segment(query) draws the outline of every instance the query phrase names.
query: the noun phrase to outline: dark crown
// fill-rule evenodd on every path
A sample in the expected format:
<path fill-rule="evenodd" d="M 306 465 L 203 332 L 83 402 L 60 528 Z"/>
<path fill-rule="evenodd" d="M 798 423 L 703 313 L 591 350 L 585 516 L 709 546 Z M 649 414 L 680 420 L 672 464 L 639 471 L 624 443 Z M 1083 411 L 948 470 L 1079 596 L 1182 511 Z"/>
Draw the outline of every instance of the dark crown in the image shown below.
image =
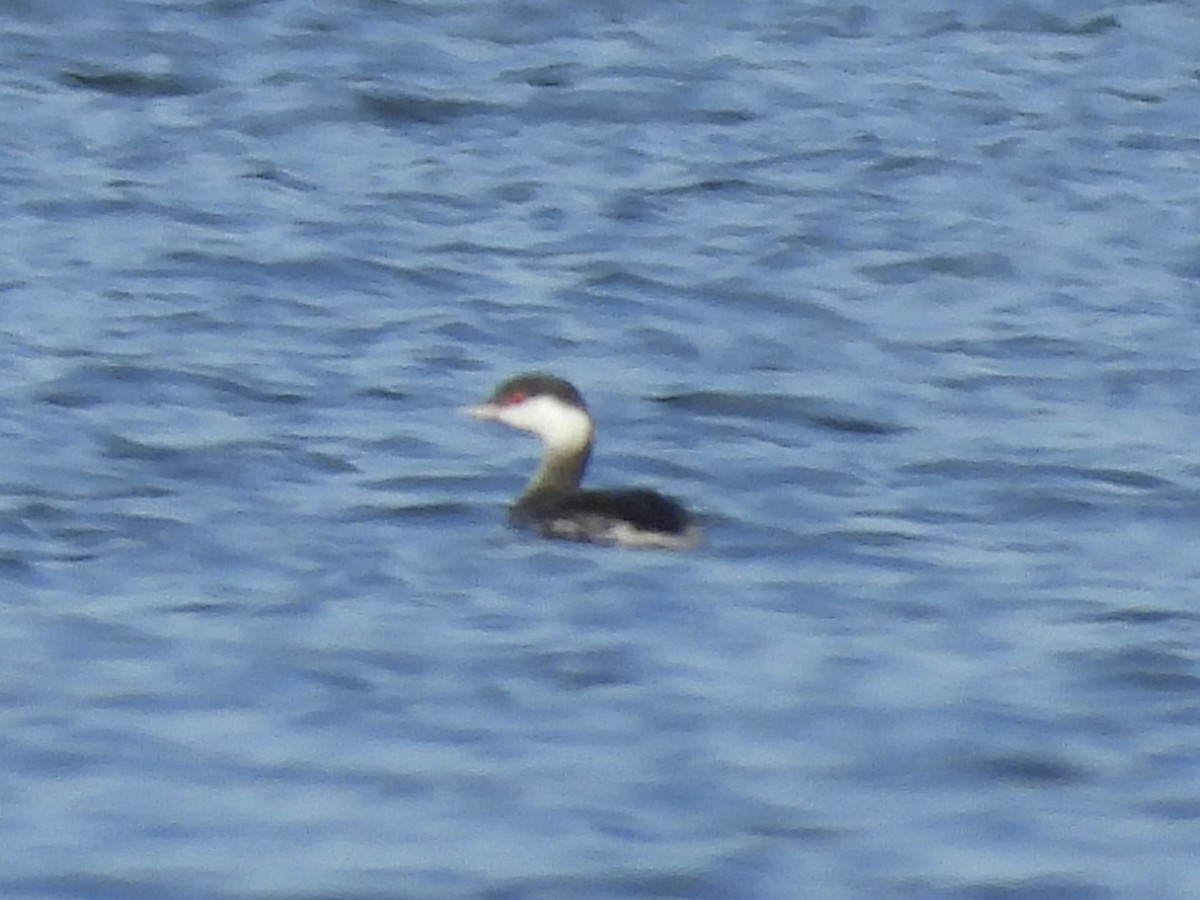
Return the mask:
<path fill-rule="evenodd" d="M 553 396 L 568 404 L 586 410 L 583 398 L 575 387 L 565 380 L 541 372 L 531 372 L 516 375 L 506 380 L 496 388 L 489 400 L 490 403 L 502 404 L 509 398 L 519 394 L 522 398 L 543 395 Z"/>

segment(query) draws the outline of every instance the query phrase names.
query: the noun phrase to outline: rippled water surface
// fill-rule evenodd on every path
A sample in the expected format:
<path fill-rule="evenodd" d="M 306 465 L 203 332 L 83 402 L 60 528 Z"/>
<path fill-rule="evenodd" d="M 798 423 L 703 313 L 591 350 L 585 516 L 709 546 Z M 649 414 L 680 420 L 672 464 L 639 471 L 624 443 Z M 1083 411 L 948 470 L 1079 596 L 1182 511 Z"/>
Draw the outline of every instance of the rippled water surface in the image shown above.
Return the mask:
<path fill-rule="evenodd" d="M 1200 15 L 1192 2 L 745 3 L 58 2 L 0 3 L 0 387 L 0 894 L 7 898 L 590 900 L 594 898 L 904 898 L 908 900 L 1183 900 L 1200 896 L 1200 462 L 1200 64 Z M 503 527 L 504 507 L 534 465 L 533 442 L 455 414 L 506 375 L 537 367 L 571 378 L 601 423 L 593 481 L 652 484 L 688 500 L 706 522 L 707 544 L 690 553 L 625 552 L 533 540 Z"/>

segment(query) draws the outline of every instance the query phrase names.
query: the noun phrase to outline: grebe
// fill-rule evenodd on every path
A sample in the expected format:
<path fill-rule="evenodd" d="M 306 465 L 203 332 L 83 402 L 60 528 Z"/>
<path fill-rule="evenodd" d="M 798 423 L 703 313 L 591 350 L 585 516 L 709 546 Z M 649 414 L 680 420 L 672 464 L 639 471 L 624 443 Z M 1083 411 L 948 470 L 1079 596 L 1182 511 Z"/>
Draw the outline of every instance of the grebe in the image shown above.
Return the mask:
<path fill-rule="evenodd" d="M 593 422 L 577 389 L 567 381 L 541 373 L 524 373 L 505 380 L 484 403 L 462 410 L 475 418 L 494 421 L 537 435 L 543 444 L 541 463 L 524 491 L 509 510 L 509 523 L 531 529 L 544 537 L 625 546 L 680 549 L 696 544 L 701 532 L 678 502 L 648 489 L 584 490 L 579 487 L 592 451 Z"/>

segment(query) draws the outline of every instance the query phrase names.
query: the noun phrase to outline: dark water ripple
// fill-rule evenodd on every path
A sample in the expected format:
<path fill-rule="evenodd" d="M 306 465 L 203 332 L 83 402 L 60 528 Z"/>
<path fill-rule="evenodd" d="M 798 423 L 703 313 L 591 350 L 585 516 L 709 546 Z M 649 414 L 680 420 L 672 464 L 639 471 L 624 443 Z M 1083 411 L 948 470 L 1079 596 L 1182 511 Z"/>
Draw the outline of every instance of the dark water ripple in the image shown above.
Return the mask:
<path fill-rule="evenodd" d="M 1200 404 L 1195 176 L 1200 18 L 1189 4 L 1037 0 L 1000 4 L 510 4 L 245 2 L 68 4 L 7 4 L 0 36 L 0 205 L 0 440 L 0 895 L 15 898 L 623 898 L 627 897 L 1190 898 L 1200 894 L 1194 855 L 1200 836 L 1200 614 L 1195 597 L 1200 471 L 1192 457 Z M 591 476 L 599 483 L 650 483 L 688 500 L 709 530 L 706 545 L 690 555 L 625 554 L 531 541 L 502 527 L 505 506 L 532 466 L 532 443 L 454 415 L 511 370 L 559 370 L 582 386 L 602 427 Z"/>

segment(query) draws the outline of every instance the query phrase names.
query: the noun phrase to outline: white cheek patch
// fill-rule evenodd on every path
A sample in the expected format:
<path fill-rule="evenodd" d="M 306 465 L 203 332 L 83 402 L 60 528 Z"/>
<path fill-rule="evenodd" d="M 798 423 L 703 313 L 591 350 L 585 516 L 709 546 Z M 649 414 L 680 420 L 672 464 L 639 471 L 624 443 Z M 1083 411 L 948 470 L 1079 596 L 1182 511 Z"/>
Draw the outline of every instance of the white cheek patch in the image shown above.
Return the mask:
<path fill-rule="evenodd" d="M 530 398 L 521 403 L 498 409 L 496 419 L 512 427 L 532 432 L 540 436 L 549 448 L 571 449 L 581 447 L 590 441 L 592 428 L 590 419 L 587 413 L 552 396 L 546 395 Z"/>

